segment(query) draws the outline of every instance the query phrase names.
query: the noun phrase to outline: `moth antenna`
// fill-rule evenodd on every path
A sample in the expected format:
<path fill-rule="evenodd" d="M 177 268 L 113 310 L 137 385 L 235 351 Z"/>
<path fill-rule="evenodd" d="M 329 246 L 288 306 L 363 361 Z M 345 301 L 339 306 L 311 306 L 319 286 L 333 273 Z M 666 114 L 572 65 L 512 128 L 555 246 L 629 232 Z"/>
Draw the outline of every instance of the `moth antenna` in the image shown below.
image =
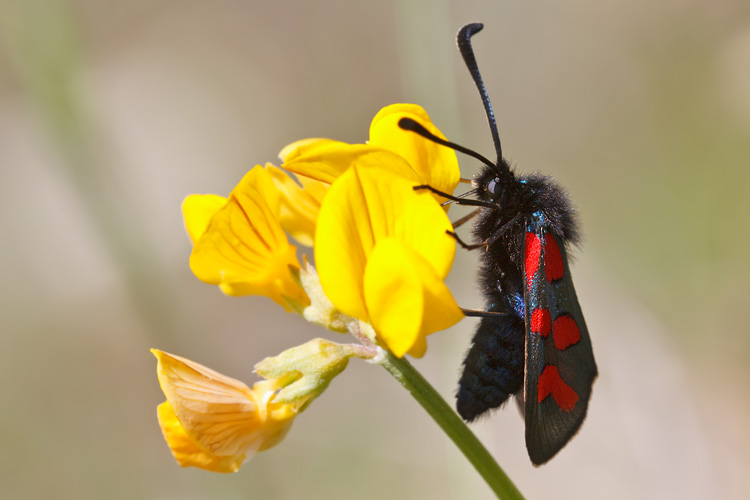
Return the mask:
<path fill-rule="evenodd" d="M 488 159 L 480 154 L 474 151 L 449 141 L 439 138 L 427 130 L 424 126 L 412 119 L 408 118 L 401 118 L 398 123 L 399 127 L 404 130 L 411 131 L 433 142 L 450 148 L 472 157 L 478 160 L 496 171 L 498 170 L 498 167 Z"/>
<path fill-rule="evenodd" d="M 479 23 L 471 23 L 462 27 L 457 34 L 457 43 L 459 50 L 466 65 L 480 94 L 489 123 L 497 156 L 497 166 L 502 164 L 502 155 L 501 144 L 494 112 L 485 86 L 482 79 L 470 41 L 471 37 L 483 29 L 483 24 Z"/>

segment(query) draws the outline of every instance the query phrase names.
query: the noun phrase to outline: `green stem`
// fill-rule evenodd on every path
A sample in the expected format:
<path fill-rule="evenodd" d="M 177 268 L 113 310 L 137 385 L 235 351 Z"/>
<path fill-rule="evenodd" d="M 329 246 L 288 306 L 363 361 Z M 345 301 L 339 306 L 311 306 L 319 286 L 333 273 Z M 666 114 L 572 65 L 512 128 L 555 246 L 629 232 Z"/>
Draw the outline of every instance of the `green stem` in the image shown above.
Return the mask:
<path fill-rule="evenodd" d="M 404 386 L 459 448 L 500 500 L 524 500 L 523 496 L 485 448 L 463 421 L 427 381 L 405 358 L 399 359 L 388 352 L 379 363 Z"/>

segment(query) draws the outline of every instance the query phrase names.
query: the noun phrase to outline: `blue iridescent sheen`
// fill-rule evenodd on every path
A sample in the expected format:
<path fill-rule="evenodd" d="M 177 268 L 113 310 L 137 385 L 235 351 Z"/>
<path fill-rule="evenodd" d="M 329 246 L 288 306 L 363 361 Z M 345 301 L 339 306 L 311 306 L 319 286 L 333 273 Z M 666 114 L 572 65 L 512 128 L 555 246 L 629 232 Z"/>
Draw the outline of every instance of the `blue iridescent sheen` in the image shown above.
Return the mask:
<path fill-rule="evenodd" d="M 505 296 L 507 308 L 507 310 L 512 311 L 517 316 L 521 318 L 525 318 L 525 304 L 524 299 L 522 294 L 517 292 L 513 293 L 509 293 Z"/>

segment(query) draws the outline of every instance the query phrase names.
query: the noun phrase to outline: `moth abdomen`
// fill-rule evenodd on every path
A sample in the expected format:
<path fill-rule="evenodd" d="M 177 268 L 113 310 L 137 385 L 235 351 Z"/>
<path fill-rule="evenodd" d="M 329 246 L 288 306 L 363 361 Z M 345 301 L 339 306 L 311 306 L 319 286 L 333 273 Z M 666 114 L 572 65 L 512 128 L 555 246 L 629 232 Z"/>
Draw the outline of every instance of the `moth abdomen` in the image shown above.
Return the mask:
<path fill-rule="evenodd" d="M 475 335 L 470 349 L 463 364 L 463 370 L 459 383 L 459 390 L 457 394 L 457 410 L 464 420 L 471 421 L 488 410 L 500 406 L 512 395 L 518 392 L 523 385 L 524 369 L 525 328 L 523 319 L 511 313 L 506 316 L 483 318 Z"/>

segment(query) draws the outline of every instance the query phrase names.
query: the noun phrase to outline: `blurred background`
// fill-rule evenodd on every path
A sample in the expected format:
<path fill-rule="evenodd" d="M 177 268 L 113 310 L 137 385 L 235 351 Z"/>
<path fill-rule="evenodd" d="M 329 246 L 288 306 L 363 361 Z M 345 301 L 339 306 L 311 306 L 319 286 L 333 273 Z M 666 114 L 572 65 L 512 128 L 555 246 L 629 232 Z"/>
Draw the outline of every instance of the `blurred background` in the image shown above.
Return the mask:
<path fill-rule="evenodd" d="M 283 444 L 254 458 L 233 476 L 177 467 L 161 436 L 154 409 L 162 400 L 149 347 L 172 351 L 251 384 L 253 363 L 317 336 L 345 342 L 259 297 L 229 298 L 193 277 L 187 265 L 191 247 L 182 225 L 180 203 L 190 193 L 227 194 L 251 166 L 275 160 L 281 147 L 303 137 L 329 137 L 350 142 L 365 141 L 370 120 L 381 107 L 394 102 L 420 103 L 449 138 L 492 157 L 492 145 L 479 98 L 455 48 L 454 33 L 467 21 L 486 23 L 473 43 L 497 113 L 505 153 L 521 172 L 540 171 L 559 178 L 579 207 L 585 237 L 573 268 L 600 370 L 588 417 L 579 435 L 547 466 L 532 468 L 523 444 L 523 422 L 513 404 L 472 426 L 527 498 L 742 499 L 750 495 L 749 364 L 748 291 L 750 146 L 750 4 L 744 0 L 660 2 L 533 1 L 424 0 L 380 1 L 184 1 L 1 0 L 0 21 L 0 498 L 150 499 L 333 498 L 490 499 L 493 495 L 448 439 L 383 369 L 355 361 L 299 419 Z M 414 364 L 452 402 L 460 364 L 476 323 L 469 320 L 432 336 L 427 356 Z M 449 283 L 465 307 L 481 307 L 475 283 L 476 257 L 460 250 Z M 459 158 L 467 178 L 479 170 L 475 160 Z"/>

